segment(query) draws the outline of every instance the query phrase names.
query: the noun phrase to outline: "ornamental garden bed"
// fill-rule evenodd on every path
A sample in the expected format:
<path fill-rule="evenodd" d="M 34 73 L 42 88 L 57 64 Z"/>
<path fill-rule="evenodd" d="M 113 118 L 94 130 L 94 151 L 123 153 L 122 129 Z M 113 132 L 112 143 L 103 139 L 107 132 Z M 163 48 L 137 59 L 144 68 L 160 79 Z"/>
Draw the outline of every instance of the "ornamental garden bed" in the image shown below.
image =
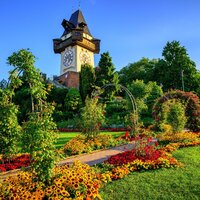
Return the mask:
<path fill-rule="evenodd" d="M 106 149 L 124 144 L 128 143 L 127 142 L 126 140 L 119 138 L 114 138 L 113 135 L 118 136 L 119 134 L 111 133 L 110 135 L 102 134 L 101 134 L 94 139 L 86 140 L 84 136 L 79 134 L 76 134 L 72 133 L 73 138 L 68 141 L 64 146 L 58 150 L 57 151 L 62 154 L 62 158 L 70 157 L 76 155 L 91 153 L 95 151 Z M 0 172 L 3 172 L 11 170 L 18 169 L 26 167 L 30 165 L 30 156 L 27 154 L 19 154 L 21 155 L 17 155 L 11 159 L 10 160 L 6 159 L 7 160 L 0 159 Z M 65 135 L 66 137 L 71 138 L 69 133 L 68 135 Z M 120 135 L 124 134 L 123 131 Z M 60 137 L 63 137 L 62 133 Z"/>
<path fill-rule="evenodd" d="M 0 198 L 7 199 L 13 198 L 28 199 L 36 198 L 39 199 L 60 199 L 64 198 L 73 199 L 101 199 L 99 192 L 101 190 L 110 182 L 126 177 L 128 174 L 139 171 L 154 170 L 162 168 L 174 168 L 181 167 L 184 165 L 173 157 L 172 153 L 179 148 L 189 146 L 195 146 L 200 145 L 199 139 L 193 141 L 171 142 L 164 147 L 159 146 L 159 143 L 149 145 L 152 139 L 153 138 L 140 138 L 140 140 L 136 138 L 135 140 L 137 144 L 135 149 L 110 157 L 108 160 L 101 164 L 91 167 L 86 164 L 76 162 L 71 165 L 56 166 L 54 169 L 54 175 L 49 183 L 45 184 L 37 180 L 34 173 L 28 171 L 19 173 L 17 176 L 13 176 L 5 179 L 3 183 L 0 183 Z"/>
<path fill-rule="evenodd" d="M 16 156 L 9 160 L 8 159 L 2 160 L 4 159 L 0 159 L 0 172 L 3 172 L 17 169 L 25 167 L 28 167 L 30 164 L 30 156 L 27 154 L 21 154 L 23 155 Z"/>

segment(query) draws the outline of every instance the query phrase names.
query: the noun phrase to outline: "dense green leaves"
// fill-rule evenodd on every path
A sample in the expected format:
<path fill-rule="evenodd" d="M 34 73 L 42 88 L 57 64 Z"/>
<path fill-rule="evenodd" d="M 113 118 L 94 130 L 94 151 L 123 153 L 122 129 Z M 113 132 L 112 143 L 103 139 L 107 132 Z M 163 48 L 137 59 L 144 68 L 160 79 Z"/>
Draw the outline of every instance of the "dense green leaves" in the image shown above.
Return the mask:
<path fill-rule="evenodd" d="M 97 97 L 90 99 L 87 97 L 85 102 L 85 106 L 82 110 L 81 115 L 81 123 L 82 133 L 88 138 L 92 138 L 96 136 L 99 132 L 100 127 L 104 122 L 105 118 L 104 114 L 105 110 L 105 108 L 102 104 L 98 104 L 98 99 Z"/>
<path fill-rule="evenodd" d="M 167 42 L 166 46 L 164 48 L 162 53 L 163 59 L 159 60 L 159 62 L 156 66 L 154 72 L 155 81 L 157 81 L 157 83 L 162 84 L 165 91 L 169 89 L 178 89 L 188 91 L 195 91 L 197 90 L 199 86 L 198 87 L 196 79 L 196 75 L 198 72 L 195 63 L 191 60 L 187 53 L 187 51 L 185 47 L 181 45 L 178 41 L 174 41 L 170 42 Z"/>
<path fill-rule="evenodd" d="M 181 101 L 181 103 L 183 103 L 185 107 L 185 113 L 188 120 L 187 121 L 186 127 L 191 130 L 195 131 L 199 131 L 200 129 L 200 102 L 199 97 L 195 94 L 191 92 L 186 92 L 178 90 L 173 90 L 171 91 L 166 93 L 161 97 L 157 99 L 153 107 L 152 112 L 154 118 L 157 124 L 159 124 L 161 120 L 162 122 L 163 120 L 163 107 L 162 105 L 167 101 L 173 99 L 177 99 Z"/>
<path fill-rule="evenodd" d="M 161 96 L 162 96 L 163 92 L 162 93 L 162 88 L 159 86 L 154 82 L 148 82 L 146 85 L 143 80 L 135 80 L 137 81 L 133 81 L 128 87 L 129 91 L 131 92 L 135 99 L 138 111 L 139 114 L 143 114 L 151 110 L 155 99 L 156 99 Z"/>
<path fill-rule="evenodd" d="M 66 109 L 68 112 L 72 112 L 73 115 L 79 114 L 78 113 L 82 105 L 82 102 L 81 97 L 79 91 L 75 88 L 71 88 L 67 94 L 65 99 L 65 103 Z"/>
<path fill-rule="evenodd" d="M 158 60 L 155 59 L 151 60 L 147 58 L 142 58 L 142 59 L 136 62 L 128 64 L 128 65 L 122 68 L 119 72 L 120 83 L 125 86 L 126 86 L 132 82 L 138 79 L 139 80 L 143 80 L 146 84 L 149 80 L 150 81 L 154 80 L 152 76 L 153 76 L 153 72 L 156 65 L 158 61 Z"/>
<path fill-rule="evenodd" d="M 56 126 L 53 121 L 52 116 L 53 111 L 54 107 L 46 102 L 48 90 L 42 80 L 39 70 L 34 67 L 35 58 L 33 54 L 29 51 L 23 49 L 13 53 L 8 59 L 8 63 L 14 67 L 14 69 L 11 73 L 10 80 L 11 78 L 11 86 L 17 88 L 16 85 L 19 87 L 22 81 L 19 76 L 22 72 L 24 81 L 28 83 L 27 92 L 30 96 L 31 100 L 31 111 L 28 115 L 28 121 L 23 124 L 22 144 L 25 151 L 29 153 L 32 159 L 31 161 L 32 169 L 36 174 L 38 179 L 46 183 L 48 183 L 51 178 L 53 174 L 52 170 L 54 165 L 55 159 L 54 147 L 53 144 L 55 139 L 55 135 L 53 131 Z M 12 84 L 17 82 L 18 84 Z"/>
<path fill-rule="evenodd" d="M 65 101 L 66 96 L 68 92 L 68 89 L 66 88 L 59 88 L 55 86 L 52 86 L 52 88 L 47 97 L 47 101 L 54 104 L 55 108 L 55 109 L 52 116 L 53 116 L 54 121 L 57 122 L 62 121 L 68 119 L 68 114 L 66 110 Z"/>
<path fill-rule="evenodd" d="M 190 58 L 185 47 L 181 45 L 178 41 L 167 42 L 167 43 L 163 49 L 162 56 L 164 57 L 161 59 L 153 59 L 151 60 L 147 58 L 143 58 L 137 62 L 131 63 L 121 69 L 119 72 L 120 83 L 125 86 L 130 85 L 133 80 L 142 80 L 146 83 L 150 81 L 156 82 L 157 84 L 162 86 L 163 91 L 167 91 L 171 89 L 177 89 L 187 91 L 191 91 L 195 92 L 200 96 L 200 72 L 197 70 L 196 65 Z"/>
<path fill-rule="evenodd" d="M 82 64 L 80 75 L 80 92 L 83 102 L 84 102 L 87 96 L 91 97 L 92 92 L 94 88 L 95 80 L 95 72 L 93 66 L 92 66 L 88 64 L 84 64 L 83 66 Z"/>
<path fill-rule="evenodd" d="M 112 99 L 117 91 L 118 91 L 118 86 L 119 80 L 118 75 L 115 71 L 114 64 L 112 63 L 112 59 L 109 54 L 109 52 L 104 52 L 106 53 L 101 54 L 101 59 L 100 57 L 99 65 L 96 69 L 96 82 L 95 82 L 98 87 L 101 87 L 107 84 L 114 84 L 114 87 L 112 87 L 106 88 L 106 90 L 103 95 L 108 100 Z"/>
<path fill-rule="evenodd" d="M 165 112 L 165 123 L 171 125 L 172 127 L 173 132 L 179 132 L 183 130 L 186 124 L 187 120 L 186 116 L 185 115 L 185 108 L 183 104 L 180 101 L 172 99 L 173 100 L 168 101 L 164 104 L 163 105 L 164 107 L 163 112 Z"/>
<path fill-rule="evenodd" d="M 12 91 L 11 91 L 8 89 L 3 89 L 5 90 L 0 89 L 0 154 L 4 155 L 3 156 L 3 158 L 10 158 L 15 154 L 17 153 L 17 146 L 16 146 L 19 139 L 21 128 L 18 123 L 17 117 L 18 107 L 12 103 L 11 98 L 12 100 Z"/>

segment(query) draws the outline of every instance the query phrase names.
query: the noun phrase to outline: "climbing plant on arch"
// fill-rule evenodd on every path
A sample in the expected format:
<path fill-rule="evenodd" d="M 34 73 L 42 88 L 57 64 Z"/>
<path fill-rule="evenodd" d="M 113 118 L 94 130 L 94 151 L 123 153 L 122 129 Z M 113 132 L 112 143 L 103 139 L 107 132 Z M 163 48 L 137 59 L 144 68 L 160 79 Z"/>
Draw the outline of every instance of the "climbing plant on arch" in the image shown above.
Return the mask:
<path fill-rule="evenodd" d="M 178 90 L 173 90 L 166 93 L 161 97 L 157 99 L 153 107 L 153 109 L 152 114 L 155 121 L 158 122 L 161 120 L 162 106 L 163 103 L 169 100 L 173 99 L 177 99 L 181 100 L 186 107 L 185 113 L 188 119 L 187 122 L 186 127 L 194 131 L 200 131 L 200 102 L 199 97 L 195 94 L 191 92 L 186 92 Z"/>

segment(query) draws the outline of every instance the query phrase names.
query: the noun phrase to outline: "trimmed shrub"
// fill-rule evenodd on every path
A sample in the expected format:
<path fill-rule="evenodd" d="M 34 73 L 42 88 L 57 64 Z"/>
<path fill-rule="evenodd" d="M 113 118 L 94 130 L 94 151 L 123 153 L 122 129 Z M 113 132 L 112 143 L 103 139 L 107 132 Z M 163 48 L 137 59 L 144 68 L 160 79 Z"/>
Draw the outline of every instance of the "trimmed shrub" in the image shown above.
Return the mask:
<path fill-rule="evenodd" d="M 194 131 L 199 131 L 200 129 L 200 102 L 199 97 L 195 94 L 191 92 L 186 92 L 178 90 L 172 90 L 172 91 L 165 93 L 162 97 L 157 99 L 153 107 L 153 109 L 152 113 L 153 117 L 158 125 L 162 119 L 162 107 L 163 103 L 171 99 L 179 99 L 185 106 L 185 114 L 188 120 L 187 119 L 186 127 L 191 130 Z"/>

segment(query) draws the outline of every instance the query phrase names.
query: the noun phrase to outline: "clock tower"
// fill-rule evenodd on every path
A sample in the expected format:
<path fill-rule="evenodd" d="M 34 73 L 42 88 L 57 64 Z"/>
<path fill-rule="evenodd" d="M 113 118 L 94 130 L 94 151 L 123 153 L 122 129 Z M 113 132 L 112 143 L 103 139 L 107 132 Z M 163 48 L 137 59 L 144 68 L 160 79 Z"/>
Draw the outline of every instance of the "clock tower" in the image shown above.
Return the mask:
<path fill-rule="evenodd" d="M 74 87 L 78 88 L 79 84 L 79 73 L 81 70 L 81 65 L 86 64 L 86 63 L 94 66 L 94 54 L 99 53 L 100 49 L 100 40 L 94 38 L 91 34 L 86 22 L 80 9 L 72 14 L 69 20 L 63 20 L 62 25 L 64 29 L 64 32 L 60 38 L 54 39 L 53 38 L 54 52 L 61 54 L 60 72 L 60 76 L 58 77 L 58 81 L 70 88 Z"/>

